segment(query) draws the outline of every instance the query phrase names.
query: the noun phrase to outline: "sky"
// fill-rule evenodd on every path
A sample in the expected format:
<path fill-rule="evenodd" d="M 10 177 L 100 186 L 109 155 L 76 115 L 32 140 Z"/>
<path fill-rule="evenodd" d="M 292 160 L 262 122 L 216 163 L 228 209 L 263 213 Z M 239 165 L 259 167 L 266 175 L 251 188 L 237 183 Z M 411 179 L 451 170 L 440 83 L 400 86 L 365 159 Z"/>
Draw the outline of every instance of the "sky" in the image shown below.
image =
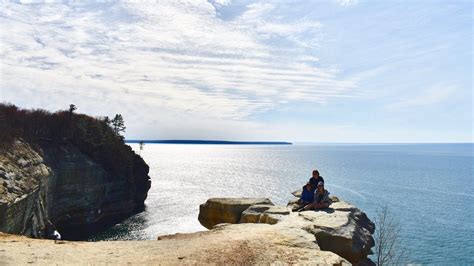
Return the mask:
<path fill-rule="evenodd" d="M 466 0 L 367 1 L 363 0 L 291 1 L 234 1 L 230 0 L 188 1 L 72 1 L 68 2 L 0 1 L 0 102 L 8 102 L 24 108 L 39 108 L 55 111 L 67 108 L 72 103 L 78 107 L 78 112 L 96 116 L 123 115 L 127 127 L 125 135 L 127 139 L 206 139 L 229 140 L 276 140 L 298 142 L 390 142 L 473 142 L 473 31 L 473 1 Z"/>

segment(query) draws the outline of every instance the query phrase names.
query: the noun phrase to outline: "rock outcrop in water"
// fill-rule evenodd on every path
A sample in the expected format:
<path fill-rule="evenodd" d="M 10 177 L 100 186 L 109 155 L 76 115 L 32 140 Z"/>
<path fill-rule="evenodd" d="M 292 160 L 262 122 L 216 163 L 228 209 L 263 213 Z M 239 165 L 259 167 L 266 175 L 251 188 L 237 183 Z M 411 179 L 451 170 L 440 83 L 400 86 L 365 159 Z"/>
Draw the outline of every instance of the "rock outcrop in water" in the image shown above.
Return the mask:
<path fill-rule="evenodd" d="M 232 198 L 232 199 L 212 198 L 200 206 L 199 220 L 206 228 L 219 231 L 223 234 L 240 234 L 248 237 L 249 241 L 256 235 L 263 238 L 267 238 L 268 243 L 277 243 L 288 248 L 300 248 L 318 251 L 329 251 L 340 256 L 338 263 L 348 262 L 358 265 L 368 265 L 373 264 L 367 257 L 370 253 L 374 243 L 372 236 L 376 227 L 366 215 L 357 208 L 334 197 L 334 202 L 328 209 L 316 211 L 291 212 L 291 200 L 289 207 L 279 206 L 274 206 L 269 199 Z M 224 209 L 232 209 L 231 219 L 228 212 L 219 212 Z M 303 255 L 296 262 L 308 262 Z M 221 220 L 218 219 L 219 213 L 223 216 Z M 323 260 L 318 263 L 328 264 Z M 228 224 L 219 224 L 226 221 Z M 331 257 L 332 261 L 337 257 Z"/>
<path fill-rule="evenodd" d="M 141 160 L 131 161 L 132 169 L 128 172 L 119 175 L 113 174 L 91 158 L 83 153 L 75 146 L 68 141 L 58 142 L 51 142 L 45 141 L 36 143 L 38 152 L 31 148 L 29 144 L 22 140 L 18 139 L 7 149 L 0 152 L 0 231 L 37 237 L 43 237 L 46 233 L 46 229 L 52 224 L 59 229 L 64 238 L 76 239 L 101 229 L 143 209 L 145 200 L 150 184 L 148 173 L 148 166 Z"/>

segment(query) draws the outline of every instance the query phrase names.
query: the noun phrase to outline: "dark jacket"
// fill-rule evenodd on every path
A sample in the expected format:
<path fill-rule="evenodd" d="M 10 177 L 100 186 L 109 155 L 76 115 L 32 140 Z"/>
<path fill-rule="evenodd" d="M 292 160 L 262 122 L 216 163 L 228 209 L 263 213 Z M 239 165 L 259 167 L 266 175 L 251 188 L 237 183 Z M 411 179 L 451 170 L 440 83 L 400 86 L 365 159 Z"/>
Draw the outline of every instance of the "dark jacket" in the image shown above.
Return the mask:
<path fill-rule="evenodd" d="M 313 188 L 313 192 L 315 189 L 316 191 L 317 185 L 319 182 L 323 182 L 324 184 L 324 180 L 322 176 L 319 176 L 319 177 L 315 179 L 316 178 L 311 177 L 309 180 L 309 181 L 311 184 Z"/>

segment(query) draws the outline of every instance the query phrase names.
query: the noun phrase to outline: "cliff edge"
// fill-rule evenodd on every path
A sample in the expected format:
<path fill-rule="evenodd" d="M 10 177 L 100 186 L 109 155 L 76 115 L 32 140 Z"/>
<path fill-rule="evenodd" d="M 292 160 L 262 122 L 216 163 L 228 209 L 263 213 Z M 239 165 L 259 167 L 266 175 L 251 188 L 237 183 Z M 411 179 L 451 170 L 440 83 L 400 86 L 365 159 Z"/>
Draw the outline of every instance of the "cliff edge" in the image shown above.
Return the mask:
<path fill-rule="evenodd" d="M 58 229 L 65 239 L 81 239 L 92 233 L 99 231 L 143 209 L 150 183 L 148 175 L 148 166 L 137 161 L 132 162 L 133 168 L 130 172 L 117 175 L 110 172 L 99 163 L 79 150 L 76 146 L 67 141 L 57 142 L 42 141 L 36 144 L 36 151 L 25 141 L 17 138 L 8 149 L 0 150 L 0 231 L 8 233 L 19 234 L 40 238 L 47 236 L 52 228 Z"/>
<path fill-rule="evenodd" d="M 119 113 L 112 120 L 107 117 L 96 117 L 75 113 L 76 107 L 70 104 L 69 110 L 61 110 L 54 113 L 39 109 L 28 110 L 0 102 L 0 231 L 40 238 L 48 235 L 57 228 L 65 239 L 84 239 L 90 234 L 101 230 L 143 209 L 146 197 L 151 184 L 148 164 L 126 144 L 121 134 L 125 129 L 123 118 Z"/>
<path fill-rule="evenodd" d="M 212 231 L 217 230 L 234 234 L 240 234 L 250 239 L 257 235 L 262 236 L 269 245 L 276 244 L 287 247 L 287 251 L 297 247 L 311 250 L 331 252 L 341 257 L 341 262 L 349 262 L 355 265 L 370 265 L 374 263 L 366 257 L 371 253 L 371 249 L 374 245 L 374 240 L 372 236 L 375 230 L 375 226 L 365 213 L 348 203 L 333 197 L 333 202 L 329 208 L 316 211 L 291 212 L 292 199 L 287 206 L 275 206 L 269 199 L 253 198 L 212 198 L 200 206 L 199 220 L 201 224 Z"/>
<path fill-rule="evenodd" d="M 350 204 L 340 201 L 333 203 L 330 209 L 323 211 L 309 211 L 298 213 L 290 212 L 290 207 L 276 206 L 268 199 L 254 198 L 214 198 L 201 205 L 199 220 L 211 229 L 207 231 L 191 233 L 160 236 L 157 241 L 109 241 L 87 242 L 41 240 L 9 235 L 0 234 L 0 241 L 2 248 L 0 255 L 0 264 L 13 265 L 32 263 L 45 264 L 126 264 L 138 265 L 151 264 L 176 265 L 200 265 L 204 264 L 231 265 L 272 265 L 276 264 L 333 265 L 374 265 L 367 257 L 373 244 L 372 233 L 375 227 L 365 214 Z"/>

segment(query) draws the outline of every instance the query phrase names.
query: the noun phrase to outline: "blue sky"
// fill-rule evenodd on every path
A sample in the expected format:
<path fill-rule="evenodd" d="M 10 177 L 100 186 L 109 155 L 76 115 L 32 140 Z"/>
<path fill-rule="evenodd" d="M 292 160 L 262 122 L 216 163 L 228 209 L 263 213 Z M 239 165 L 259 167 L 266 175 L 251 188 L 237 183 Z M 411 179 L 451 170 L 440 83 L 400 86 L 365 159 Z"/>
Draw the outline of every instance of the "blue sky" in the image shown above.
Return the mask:
<path fill-rule="evenodd" d="M 97 116 L 123 114 L 127 127 L 126 138 L 172 139 L 284 140 L 306 142 L 472 142 L 473 95 L 472 90 L 473 1 L 353 1 L 349 0 L 315 1 L 247 1 L 213 0 L 209 1 L 140 1 L 128 2 L 108 1 L 38 2 L 34 1 L 0 2 L 0 100 L 28 108 L 65 109 L 71 103 L 76 104 L 81 112 Z"/>

